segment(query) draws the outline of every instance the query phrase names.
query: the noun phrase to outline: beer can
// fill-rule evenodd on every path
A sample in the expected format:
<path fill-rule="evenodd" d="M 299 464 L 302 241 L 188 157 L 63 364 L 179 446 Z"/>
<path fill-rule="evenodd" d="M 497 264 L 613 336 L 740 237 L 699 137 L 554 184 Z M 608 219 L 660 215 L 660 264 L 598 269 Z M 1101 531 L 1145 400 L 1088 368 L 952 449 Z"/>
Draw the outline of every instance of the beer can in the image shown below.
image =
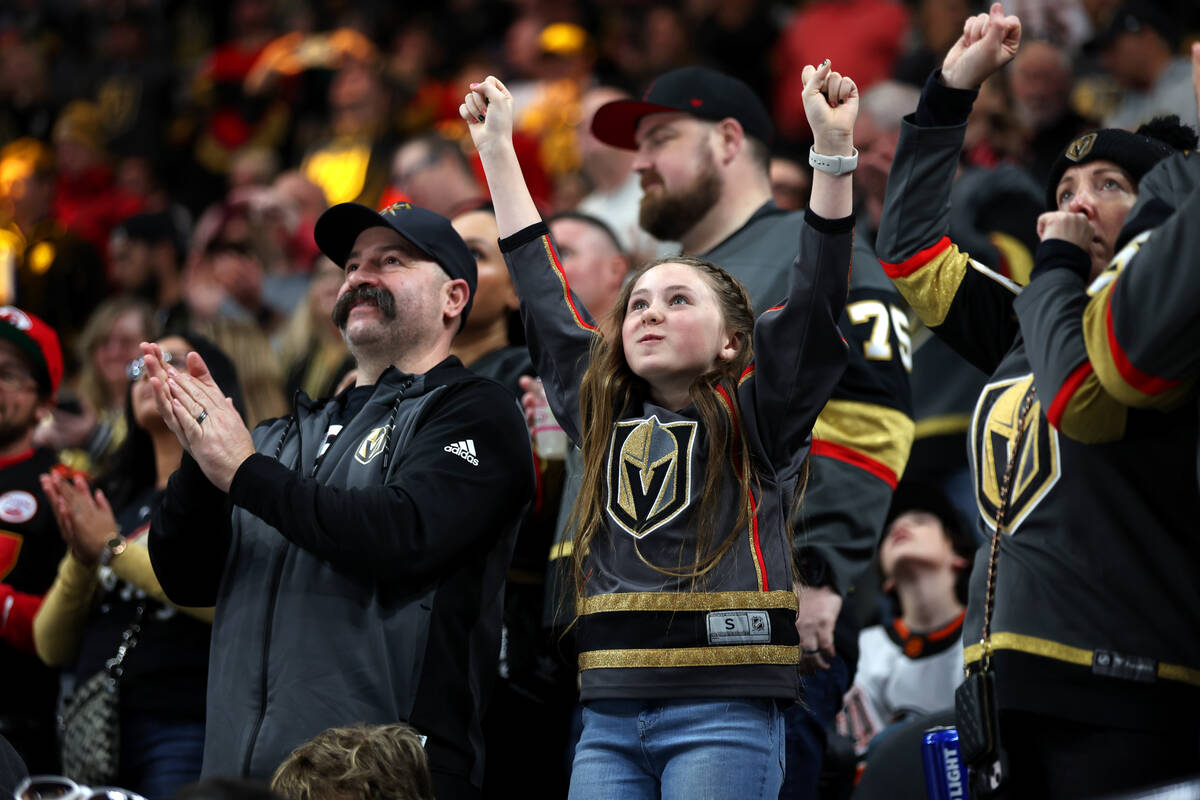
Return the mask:
<path fill-rule="evenodd" d="M 969 800 L 968 776 L 967 769 L 962 760 L 958 734 L 954 726 L 939 726 L 927 730 L 922 738 L 922 755 L 926 785 L 926 795 L 929 800 Z"/>

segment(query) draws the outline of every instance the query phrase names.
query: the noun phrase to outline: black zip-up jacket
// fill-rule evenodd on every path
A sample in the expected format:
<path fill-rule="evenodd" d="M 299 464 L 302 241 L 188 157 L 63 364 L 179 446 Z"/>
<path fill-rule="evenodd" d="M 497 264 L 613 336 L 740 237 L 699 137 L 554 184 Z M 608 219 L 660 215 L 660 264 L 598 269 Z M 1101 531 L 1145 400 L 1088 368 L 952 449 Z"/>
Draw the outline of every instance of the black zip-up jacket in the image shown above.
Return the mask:
<path fill-rule="evenodd" d="M 292 749 L 326 728 L 358 722 L 407 721 L 425 735 L 436 787 L 441 776 L 479 786 L 482 774 L 481 717 L 497 662 L 503 584 L 517 525 L 533 493 L 534 479 L 528 435 L 515 400 L 498 384 L 471 374 L 453 357 L 421 376 L 386 370 L 363 407 L 352 416 L 318 462 L 317 453 L 346 396 L 315 403 L 300 395 L 295 415 L 262 423 L 253 432 L 258 452 L 239 467 L 227 497 L 210 484 L 189 456 L 170 480 L 163 503 L 153 519 L 150 546 L 155 571 L 167 595 L 180 605 L 216 605 L 212 640 L 203 773 L 268 777 Z"/>

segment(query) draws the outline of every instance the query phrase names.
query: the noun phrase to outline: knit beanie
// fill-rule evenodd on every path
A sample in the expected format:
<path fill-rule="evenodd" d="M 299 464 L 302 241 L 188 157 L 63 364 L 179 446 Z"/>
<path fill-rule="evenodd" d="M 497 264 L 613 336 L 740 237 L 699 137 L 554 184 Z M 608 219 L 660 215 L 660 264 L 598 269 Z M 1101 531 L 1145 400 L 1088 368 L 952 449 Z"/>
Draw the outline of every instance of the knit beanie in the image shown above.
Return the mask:
<path fill-rule="evenodd" d="M 1132 133 L 1122 129 L 1109 128 L 1085 133 L 1071 141 L 1055 161 L 1051 169 L 1046 187 L 1046 205 L 1049 210 L 1057 210 L 1056 191 L 1060 180 L 1068 168 L 1100 160 L 1110 161 L 1128 173 L 1136 185 L 1145 173 L 1161 160 L 1176 151 L 1171 146 L 1157 139 L 1137 133 Z"/>

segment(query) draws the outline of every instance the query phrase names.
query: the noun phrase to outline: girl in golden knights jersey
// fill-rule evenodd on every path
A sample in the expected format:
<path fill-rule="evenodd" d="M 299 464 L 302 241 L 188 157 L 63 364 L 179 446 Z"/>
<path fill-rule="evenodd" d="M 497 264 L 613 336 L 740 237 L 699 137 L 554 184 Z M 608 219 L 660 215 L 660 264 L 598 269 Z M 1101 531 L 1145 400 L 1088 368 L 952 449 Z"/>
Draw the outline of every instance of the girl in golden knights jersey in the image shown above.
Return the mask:
<path fill-rule="evenodd" d="M 512 144 L 512 97 L 493 76 L 473 86 L 460 108 L 482 160 L 494 201 L 502 248 L 514 279 L 533 358 L 555 416 L 584 454 L 586 478 L 575 509 L 574 566 L 584 726 L 571 777 L 571 798 L 776 797 L 784 774 L 782 706 L 799 698 L 799 651 L 788 517 L 802 481 L 813 423 L 845 366 L 847 351 L 836 324 L 846 297 L 853 228 L 850 174 L 836 157 L 850 159 L 858 96 L 855 84 L 824 65 L 806 68 L 794 88 L 802 92 L 815 137 L 814 152 L 840 165 L 817 173 L 786 298 L 755 321 L 745 289 L 726 272 L 703 260 L 681 257 L 652 262 L 636 272 L 623 289 L 605 338 L 569 288 L 555 248 L 524 183 Z M 748 143 L 735 118 L 708 121 L 681 114 L 713 159 L 730 157 Z"/>

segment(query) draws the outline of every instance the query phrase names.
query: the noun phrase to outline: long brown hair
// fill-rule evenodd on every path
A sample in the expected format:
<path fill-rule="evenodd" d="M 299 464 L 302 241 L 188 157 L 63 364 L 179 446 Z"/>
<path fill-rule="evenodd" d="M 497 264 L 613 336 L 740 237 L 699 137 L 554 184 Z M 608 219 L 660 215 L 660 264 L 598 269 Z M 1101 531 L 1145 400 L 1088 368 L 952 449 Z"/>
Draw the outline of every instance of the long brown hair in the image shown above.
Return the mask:
<path fill-rule="evenodd" d="M 633 373 L 626 361 L 621 333 L 631 294 L 643 274 L 664 263 L 678 263 L 694 268 L 713 290 L 728 333 L 737 338 L 738 350 L 734 357 L 697 376 L 689 389 L 689 399 L 698 410 L 709 444 L 697 533 L 695 558 L 691 566 L 674 568 L 653 564 L 638 552 L 643 563 L 666 576 L 696 578 L 707 574 L 728 551 L 739 531 L 749 522 L 752 484 L 756 481 L 742 432 L 743 420 L 737 401 L 737 384 L 753 360 L 752 338 L 754 319 L 750 298 L 741 283 L 712 262 L 690 257 L 674 257 L 654 260 L 636 271 L 626 282 L 610 313 L 609 337 L 597 335 L 592 341 L 591 358 L 580 387 L 580 415 L 582 432 L 583 482 L 570 518 L 575 533 L 571 564 L 577 599 L 583 595 L 585 554 L 604 525 L 605 474 L 608 445 L 615 423 L 650 393 L 646 381 Z M 718 543 L 716 527 L 726 459 L 733 465 L 738 484 L 739 513 L 735 524 Z"/>
<path fill-rule="evenodd" d="M 102 413 L 111 407 L 123 405 L 124 395 L 114 396 L 95 366 L 94 354 L 119 318 L 130 312 L 137 313 L 142 330 L 143 341 L 154 341 L 158 335 L 158 325 L 153 307 L 145 300 L 129 296 L 117 296 L 104 301 L 95 308 L 84 327 L 76 343 L 77 352 L 81 366 L 78 381 L 78 395 L 96 413 Z"/>

